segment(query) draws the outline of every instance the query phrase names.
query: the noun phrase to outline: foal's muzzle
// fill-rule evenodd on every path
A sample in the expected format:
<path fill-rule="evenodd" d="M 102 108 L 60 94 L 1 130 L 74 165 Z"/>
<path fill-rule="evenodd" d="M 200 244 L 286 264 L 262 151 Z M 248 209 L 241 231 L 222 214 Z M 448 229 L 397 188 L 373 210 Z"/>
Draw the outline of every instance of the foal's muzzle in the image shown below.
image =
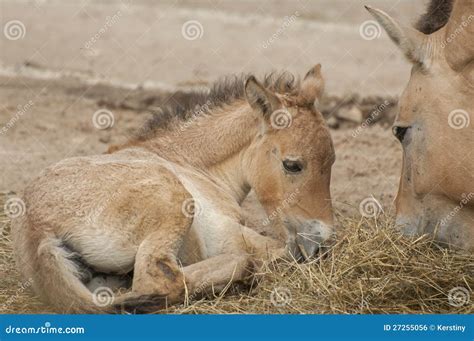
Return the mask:
<path fill-rule="evenodd" d="M 307 260 L 316 256 L 320 249 L 327 247 L 327 243 L 333 235 L 333 228 L 317 220 L 303 220 L 298 222 L 297 226 L 293 226 L 292 230 L 296 233 L 294 236 L 289 239 L 288 246 L 293 256 L 298 260 Z"/>

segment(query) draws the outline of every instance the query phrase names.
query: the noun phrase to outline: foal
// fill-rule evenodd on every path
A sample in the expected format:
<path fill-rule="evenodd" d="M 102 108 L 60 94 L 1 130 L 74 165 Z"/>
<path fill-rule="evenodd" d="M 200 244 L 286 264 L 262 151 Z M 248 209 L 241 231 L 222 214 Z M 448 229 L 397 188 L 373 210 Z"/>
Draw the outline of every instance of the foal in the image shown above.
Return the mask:
<path fill-rule="evenodd" d="M 169 303 L 182 302 L 187 294 L 208 289 L 219 291 L 231 282 L 246 280 L 257 261 L 287 255 L 299 258 L 312 257 L 332 234 L 333 217 L 329 186 L 334 154 L 332 142 L 323 118 L 314 105 L 323 92 L 324 82 L 318 64 L 309 71 L 300 83 L 287 73 L 266 77 L 262 84 L 253 77 L 228 79 L 215 84 L 209 93 L 196 93 L 181 107 L 170 109 L 151 121 L 140 137 L 130 141 L 109 154 L 66 159 L 46 169 L 25 189 L 26 214 L 13 222 L 14 246 L 19 267 L 25 276 L 32 279 L 37 293 L 61 311 L 76 312 L 113 311 L 123 308 L 134 311 L 152 310 Z M 279 232 L 282 242 L 261 235 L 242 225 L 240 205 L 250 190 L 254 191 Z M 97 274 L 106 275 L 133 275 L 130 292 L 113 297 L 105 304 L 98 304 L 92 285 Z"/>

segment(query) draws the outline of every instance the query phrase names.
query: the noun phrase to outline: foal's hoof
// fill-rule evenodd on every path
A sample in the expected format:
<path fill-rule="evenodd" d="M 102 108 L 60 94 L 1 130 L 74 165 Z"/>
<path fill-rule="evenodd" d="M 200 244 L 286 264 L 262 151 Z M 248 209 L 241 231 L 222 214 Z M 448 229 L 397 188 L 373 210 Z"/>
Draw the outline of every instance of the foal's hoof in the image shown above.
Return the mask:
<path fill-rule="evenodd" d="M 156 313 L 160 310 L 165 308 L 171 304 L 166 296 L 156 294 L 144 295 L 136 295 L 136 296 L 132 294 L 131 297 L 124 298 L 122 302 L 114 304 L 117 313 L 142 314 Z"/>

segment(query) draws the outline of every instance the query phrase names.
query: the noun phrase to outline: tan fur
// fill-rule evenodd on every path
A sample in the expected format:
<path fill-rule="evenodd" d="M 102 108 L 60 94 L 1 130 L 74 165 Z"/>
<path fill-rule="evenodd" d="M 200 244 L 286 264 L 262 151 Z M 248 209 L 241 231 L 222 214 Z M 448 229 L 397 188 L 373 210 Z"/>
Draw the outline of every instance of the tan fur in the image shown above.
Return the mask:
<path fill-rule="evenodd" d="M 456 0 L 454 4 L 453 10 L 446 26 L 429 35 L 416 34 L 424 38 L 417 41 L 411 40 L 412 44 L 408 50 L 417 52 L 410 80 L 400 99 L 400 110 L 394 124 L 394 129 L 408 128 L 402 144 L 404 148 L 402 174 L 396 202 L 397 206 L 397 222 L 407 234 L 432 233 L 439 241 L 467 249 L 474 249 L 474 158 L 472 153 L 474 142 L 474 1 Z M 393 31 L 400 36 L 409 36 L 406 31 L 385 13 L 374 9 L 369 9 L 393 38 Z M 466 121 L 456 123 L 464 125 L 459 129 L 454 129 L 457 119 L 450 118 L 450 114 L 459 111 Z M 407 45 L 399 44 L 405 54 L 415 55 L 407 50 Z"/>
<path fill-rule="evenodd" d="M 166 304 L 181 302 L 196 291 L 220 290 L 232 282 L 246 280 L 259 260 L 272 259 L 283 255 L 310 256 L 331 237 L 333 220 L 329 187 L 331 166 L 334 160 L 334 152 L 328 130 L 321 115 L 313 106 L 321 92 L 322 78 L 319 72 L 310 72 L 305 81 L 303 102 L 299 94 L 275 94 L 250 77 L 246 85 L 247 101 L 242 99 L 217 108 L 193 121 L 183 130 L 177 125 L 149 139 L 131 141 L 124 146 L 114 147 L 111 154 L 66 159 L 46 169 L 25 190 L 26 215 L 13 222 L 14 247 L 19 267 L 25 276 L 32 279 L 37 293 L 61 311 L 70 312 L 116 311 L 123 309 L 136 312 L 152 311 Z M 282 242 L 262 236 L 242 225 L 240 204 L 252 187 L 272 219 L 272 224 L 281 231 Z M 94 304 L 91 280 L 82 272 L 93 271 L 112 276 L 122 276 L 133 271 L 132 292 L 116 296 L 106 307 Z M 272 106 L 272 111 L 284 109 L 292 114 L 292 124 L 284 129 L 274 129 L 266 103 Z M 300 160 L 305 167 L 299 174 L 287 174 L 281 162 L 288 157 Z M 188 211 L 186 203 L 194 203 L 195 211 Z M 284 201 L 291 194 L 291 201 Z"/>

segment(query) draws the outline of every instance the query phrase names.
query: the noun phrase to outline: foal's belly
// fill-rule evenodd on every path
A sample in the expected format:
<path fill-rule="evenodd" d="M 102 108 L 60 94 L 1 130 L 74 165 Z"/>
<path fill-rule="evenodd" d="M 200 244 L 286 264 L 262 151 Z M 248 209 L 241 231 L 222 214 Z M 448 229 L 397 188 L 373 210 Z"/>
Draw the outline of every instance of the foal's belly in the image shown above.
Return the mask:
<path fill-rule="evenodd" d="M 129 238 L 125 235 L 121 235 L 119 231 L 101 230 L 84 228 L 81 233 L 75 234 L 65 240 L 66 244 L 74 251 L 79 253 L 83 262 L 96 271 L 106 273 L 122 274 L 130 272 L 133 269 L 138 246 L 131 242 Z"/>

